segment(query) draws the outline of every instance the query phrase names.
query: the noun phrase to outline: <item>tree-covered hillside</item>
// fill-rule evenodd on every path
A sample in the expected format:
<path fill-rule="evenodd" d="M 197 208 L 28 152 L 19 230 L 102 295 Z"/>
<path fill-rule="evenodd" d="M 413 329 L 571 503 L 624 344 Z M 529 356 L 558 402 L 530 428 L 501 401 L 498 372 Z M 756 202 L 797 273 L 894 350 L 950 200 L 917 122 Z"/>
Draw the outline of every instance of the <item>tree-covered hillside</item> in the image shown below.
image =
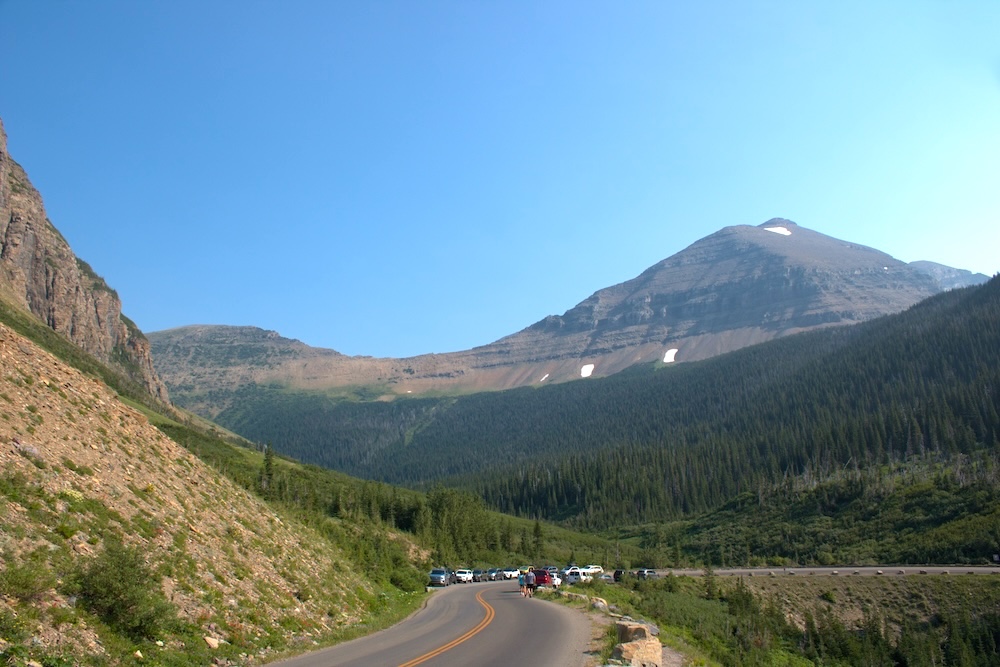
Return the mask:
<path fill-rule="evenodd" d="M 862 470 L 915 456 L 949 460 L 956 455 L 995 450 L 1000 436 L 1000 279 L 982 286 L 942 294 L 899 314 L 860 325 L 794 336 L 702 362 L 655 368 L 643 367 L 600 380 L 455 398 L 407 400 L 386 404 L 335 403 L 316 396 L 289 395 L 268 387 L 247 390 L 238 407 L 220 416 L 220 423 L 254 439 L 272 441 L 281 451 L 310 462 L 341 469 L 360 476 L 416 486 L 443 479 L 474 489 L 501 511 L 569 521 L 572 525 L 594 527 L 673 519 L 721 505 L 740 494 L 769 488 L 784 479 L 806 475 L 820 481 L 846 468 Z"/>

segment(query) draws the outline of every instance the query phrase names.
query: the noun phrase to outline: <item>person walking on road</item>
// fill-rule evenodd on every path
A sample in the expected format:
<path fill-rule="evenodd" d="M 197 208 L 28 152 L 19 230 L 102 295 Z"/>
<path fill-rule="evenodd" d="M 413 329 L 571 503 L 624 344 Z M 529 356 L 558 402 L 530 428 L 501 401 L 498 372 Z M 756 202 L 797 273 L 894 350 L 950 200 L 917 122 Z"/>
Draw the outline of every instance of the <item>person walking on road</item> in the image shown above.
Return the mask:
<path fill-rule="evenodd" d="M 532 597 L 536 586 L 536 579 L 534 571 L 530 570 L 525 574 L 525 582 L 526 594 L 528 598 Z"/>
<path fill-rule="evenodd" d="M 519 572 L 518 579 L 520 593 L 524 598 L 527 594 L 526 585 L 526 574 L 523 572 Z"/>

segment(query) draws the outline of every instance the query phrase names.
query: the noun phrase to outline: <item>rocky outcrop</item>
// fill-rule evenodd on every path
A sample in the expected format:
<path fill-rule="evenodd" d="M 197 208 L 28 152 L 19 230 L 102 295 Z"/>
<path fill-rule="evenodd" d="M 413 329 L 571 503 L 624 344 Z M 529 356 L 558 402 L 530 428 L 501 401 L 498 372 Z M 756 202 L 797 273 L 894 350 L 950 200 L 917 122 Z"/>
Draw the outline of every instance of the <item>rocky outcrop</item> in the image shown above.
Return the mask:
<path fill-rule="evenodd" d="M 615 647 L 611 657 L 619 664 L 629 665 L 635 667 L 661 667 L 663 649 L 661 643 L 654 635 L 649 625 L 624 620 L 616 622 L 616 629 L 619 643 Z"/>
<path fill-rule="evenodd" d="M 9 301 L 28 310 L 54 330 L 99 360 L 141 384 L 156 399 L 167 403 L 168 395 L 153 366 L 149 341 L 135 325 L 122 314 L 120 297 L 86 263 L 76 257 L 65 240 L 48 219 L 40 194 L 31 184 L 24 170 L 8 156 L 6 134 L 0 120 L 0 290 Z"/>
<path fill-rule="evenodd" d="M 913 268 L 930 276 L 937 284 L 941 290 L 947 290 L 983 284 L 989 280 L 989 276 L 981 273 L 973 273 L 967 270 L 959 269 L 928 261 L 916 261 L 909 264 Z"/>

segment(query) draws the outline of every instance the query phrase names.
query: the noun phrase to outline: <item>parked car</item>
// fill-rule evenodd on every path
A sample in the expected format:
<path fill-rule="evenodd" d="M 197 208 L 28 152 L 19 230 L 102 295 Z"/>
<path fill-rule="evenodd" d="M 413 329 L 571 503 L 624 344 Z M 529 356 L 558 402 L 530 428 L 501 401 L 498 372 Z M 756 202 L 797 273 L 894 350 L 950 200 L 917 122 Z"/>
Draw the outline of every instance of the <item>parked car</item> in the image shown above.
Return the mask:
<path fill-rule="evenodd" d="M 466 569 L 460 569 L 456 571 L 456 578 L 458 583 L 472 583 L 473 579 L 473 574 L 472 570 Z"/>
<path fill-rule="evenodd" d="M 581 572 L 592 576 L 602 574 L 604 571 L 602 566 L 593 564 L 580 568 Z"/>
<path fill-rule="evenodd" d="M 640 569 L 636 571 L 636 576 L 640 579 L 653 579 L 659 577 L 656 571 L 652 569 L 644 568 L 646 569 Z"/>
<path fill-rule="evenodd" d="M 519 572 L 518 568 L 514 567 L 508 567 L 503 569 L 503 579 L 515 579 L 519 576 Z"/>
<path fill-rule="evenodd" d="M 490 581 L 495 581 L 502 577 L 501 570 L 498 568 L 490 568 L 487 572 L 487 579 Z"/>
<path fill-rule="evenodd" d="M 613 580 L 616 582 L 621 582 L 622 577 L 626 575 L 626 571 L 621 569 L 616 569 L 613 574 Z"/>
<path fill-rule="evenodd" d="M 535 578 L 535 583 L 536 587 L 542 587 L 557 588 L 552 575 L 549 571 L 542 569 L 537 569 L 533 571 Z"/>
<path fill-rule="evenodd" d="M 486 580 L 487 576 L 485 571 L 481 569 L 474 569 L 472 573 L 472 580 L 475 582 L 481 582 Z"/>
<path fill-rule="evenodd" d="M 450 572 L 444 568 L 435 568 L 430 571 L 429 577 L 431 586 L 448 586 L 451 582 Z"/>
<path fill-rule="evenodd" d="M 592 581 L 593 576 L 582 571 L 582 569 L 574 566 L 567 569 L 564 579 L 566 584 L 573 584 Z"/>

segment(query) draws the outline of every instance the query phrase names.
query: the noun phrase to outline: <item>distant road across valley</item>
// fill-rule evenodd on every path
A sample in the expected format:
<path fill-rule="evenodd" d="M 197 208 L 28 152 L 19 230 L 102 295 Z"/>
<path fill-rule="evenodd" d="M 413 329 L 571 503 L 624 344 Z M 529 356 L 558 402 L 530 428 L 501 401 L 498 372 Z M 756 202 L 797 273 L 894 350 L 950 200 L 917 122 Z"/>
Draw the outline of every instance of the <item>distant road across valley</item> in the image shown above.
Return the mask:
<path fill-rule="evenodd" d="M 402 667 L 456 667 L 472 665 L 479 667 L 507 667 L 511 665 L 547 667 L 579 667 L 586 664 L 590 637 L 590 621 L 579 611 L 549 601 L 521 598 L 516 581 L 454 585 L 435 591 L 424 608 L 397 625 L 369 636 L 273 664 L 272 667 L 330 667 L 348 665 L 376 665 Z"/>
<path fill-rule="evenodd" d="M 926 565 L 922 566 L 908 565 L 880 565 L 874 566 L 790 567 L 752 568 L 720 568 L 712 570 L 715 576 L 830 576 L 890 576 L 913 575 L 1000 575 L 1000 567 L 992 566 L 968 566 L 958 565 L 948 566 Z M 656 572 L 661 576 L 672 574 L 678 576 L 704 576 L 705 569 L 661 569 Z"/>

